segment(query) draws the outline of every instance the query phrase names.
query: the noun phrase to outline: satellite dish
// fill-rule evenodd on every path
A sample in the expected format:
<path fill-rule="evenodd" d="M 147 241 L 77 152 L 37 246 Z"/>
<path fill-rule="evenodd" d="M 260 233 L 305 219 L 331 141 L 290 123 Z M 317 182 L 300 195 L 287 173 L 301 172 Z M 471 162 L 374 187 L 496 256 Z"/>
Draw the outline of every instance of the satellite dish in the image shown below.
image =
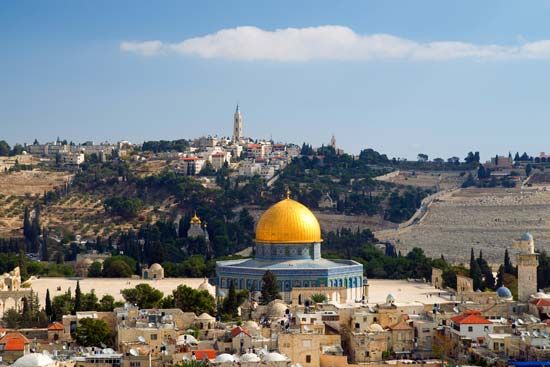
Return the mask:
<path fill-rule="evenodd" d="M 139 354 L 137 350 L 133 348 L 129 350 L 130 355 L 135 356 L 139 356 Z"/>
<path fill-rule="evenodd" d="M 105 349 L 107 347 L 104 343 L 100 343 L 101 347 Z"/>
<path fill-rule="evenodd" d="M 138 336 L 137 338 L 140 343 L 145 343 L 146 341 L 144 337 L 142 336 Z"/>

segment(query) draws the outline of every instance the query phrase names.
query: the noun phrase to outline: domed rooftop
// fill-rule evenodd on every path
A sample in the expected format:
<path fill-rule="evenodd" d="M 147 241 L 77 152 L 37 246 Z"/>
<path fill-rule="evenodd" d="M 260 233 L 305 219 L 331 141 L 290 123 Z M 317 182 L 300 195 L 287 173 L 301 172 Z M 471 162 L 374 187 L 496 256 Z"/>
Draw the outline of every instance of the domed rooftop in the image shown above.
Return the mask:
<path fill-rule="evenodd" d="M 277 203 L 264 212 L 258 222 L 256 230 L 256 242 L 263 243 L 293 244 L 304 243 L 317 243 L 322 241 L 320 225 L 315 216 L 307 207 L 300 203 L 291 199 L 287 195 L 287 198 Z"/>
<path fill-rule="evenodd" d="M 155 263 L 150 266 L 149 270 L 161 270 L 163 269 L 161 265 L 157 263 Z"/>
<path fill-rule="evenodd" d="M 386 302 L 387 304 L 391 304 L 395 303 L 396 300 L 395 299 L 394 295 L 391 293 L 389 293 L 386 298 Z"/>
<path fill-rule="evenodd" d="M 275 352 L 270 352 L 272 353 L 267 353 L 263 355 L 263 361 L 266 362 L 280 362 L 287 361 L 287 357 L 279 353 Z"/>
<path fill-rule="evenodd" d="M 380 332 L 384 331 L 384 330 L 380 324 L 374 323 L 369 326 L 369 331 L 374 332 Z"/>
<path fill-rule="evenodd" d="M 267 311 L 269 317 L 273 318 L 277 318 L 284 317 L 285 313 L 287 309 L 288 308 L 286 304 L 280 300 L 274 300 L 268 304 Z"/>
<path fill-rule="evenodd" d="M 521 240 L 524 241 L 533 241 L 533 237 L 531 233 L 527 231 L 528 232 L 523 233 L 521 237 Z"/>
<path fill-rule="evenodd" d="M 198 289 L 201 290 L 205 290 L 209 292 L 210 293 L 214 293 L 215 289 L 215 287 L 209 283 L 207 278 L 204 278 L 204 281 L 199 285 Z"/>
<path fill-rule="evenodd" d="M 11 366 L 18 367 L 41 367 L 54 366 L 55 362 L 48 356 L 44 354 L 40 353 L 30 353 L 23 356 L 16 360 Z"/>
<path fill-rule="evenodd" d="M 259 326 L 257 322 L 250 320 L 247 321 L 243 323 L 243 327 L 244 327 L 249 330 L 255 330 L 259 329 Z"/>
<path fill-rule="evenodd" d="M 506 298 L 504 299 L 512 298 L 512 295 L 511 290 L 504 286 L 502 286 L 498 288 L 496 292 L 498 297 L 501 298 Z"/>
<path fill-rule="evenodd" d="M 240 361 L 243 362 L 260 362 L 260 359 L 256 354 L 252 353 L 246 353 L 240 356 Z"/>
<path fill-rule="evenodd" d="M 235 362 L 235 358 L 233 355 L 225 353 L 222 353 L 215 358 L 215 363 L 224 363 Z"/>

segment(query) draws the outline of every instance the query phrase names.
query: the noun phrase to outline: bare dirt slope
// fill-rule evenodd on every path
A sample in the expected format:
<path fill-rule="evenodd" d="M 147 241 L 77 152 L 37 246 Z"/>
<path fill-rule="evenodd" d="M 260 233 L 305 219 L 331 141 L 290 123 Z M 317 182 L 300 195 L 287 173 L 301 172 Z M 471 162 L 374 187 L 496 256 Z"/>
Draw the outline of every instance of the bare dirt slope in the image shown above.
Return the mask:
<path fill-rule="evenodd" d="M 486 259 L 493 264 L 502 263 L 505 247 L 511 247 L 512 241 L 520 236 L 525 231 L 530 231 L 535 236 L 535 244 L 538 249 L 550 251 L 550 190 L 543 186 L 532 187 L 508 189 L 501 188 L 483 189 L 472 188 L 457 190 L 436 200 L 429 208 L 423 220 L 406 228 L 395 231 L 380 231 L 375 234 L 380 238 L 392 240 L 404 254 L 414 247 L 421 247 L 431 257 L 438 257 L 442 254 L 449 260 L 459 263 L 468 263 L 471 247 L 478 253 L 481 248 Z"/>

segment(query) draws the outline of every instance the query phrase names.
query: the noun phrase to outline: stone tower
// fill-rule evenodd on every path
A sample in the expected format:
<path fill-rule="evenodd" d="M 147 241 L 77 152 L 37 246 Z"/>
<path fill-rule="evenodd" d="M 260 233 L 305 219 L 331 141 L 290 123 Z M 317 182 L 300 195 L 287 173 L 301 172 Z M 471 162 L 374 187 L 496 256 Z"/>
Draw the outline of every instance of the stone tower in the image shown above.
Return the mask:
<path fill-rule="evenodd" d="M 234 114 L 233 138 L 234 143 L 235 142 L 239 142 L 243 137 L 243 118 L 239 108 L 239 105 L 237 104 L 235 113 Z"/>
<path fill-rule="evenodd" d="M 336 139 L 334 133 L 331 138 L 330 144 L 332 148 L 336 151 L 337 147 L 336 146 Z"/>
<path fill-rule="evenodd" d="M 530 295 L 531 295 L 537 292 L 537 278 L 538 256 L 535 252 L 533 236 L 529 232 L 525 232 L 520 239 L 514 242 L 514 248 L 520 250 L 517 256 L 518 276 L 518 300 L 522 302 L 528 302 Z"/>

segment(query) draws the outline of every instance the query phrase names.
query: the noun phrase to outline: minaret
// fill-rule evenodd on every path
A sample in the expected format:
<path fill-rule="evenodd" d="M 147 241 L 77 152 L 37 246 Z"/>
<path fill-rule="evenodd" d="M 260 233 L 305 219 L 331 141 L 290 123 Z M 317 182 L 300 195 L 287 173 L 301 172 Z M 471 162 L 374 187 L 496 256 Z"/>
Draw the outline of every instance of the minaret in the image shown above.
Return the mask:
<path fill-rule="evenodd" d="M 331 138 L 330 144 L 333 149 L 335 150 L 337 149 L 336 146 L 336 139 L 334 133 Z"/>
<path fill-rule="evenodd" d="M 525 302 L 529 301 L 529 297 L 533 294 L 537 292 L 537 278 L 538 254 L 535 253 L 533 236 L 528 231 L 522 235 L 521 239 L 515 241 L 513 246 L 521 251 L 517 254 L 518 277 L 518 300 L 521 302 Z"/>
<path fill-rule="evenodd" d="M 239 105 L 237 104 L 235 113 L 234 114 L 233 138 L 233 142 L 238 142 L 242 139 L 243 135 L 243 120 L 242 115 L 239 108 Z"/>

